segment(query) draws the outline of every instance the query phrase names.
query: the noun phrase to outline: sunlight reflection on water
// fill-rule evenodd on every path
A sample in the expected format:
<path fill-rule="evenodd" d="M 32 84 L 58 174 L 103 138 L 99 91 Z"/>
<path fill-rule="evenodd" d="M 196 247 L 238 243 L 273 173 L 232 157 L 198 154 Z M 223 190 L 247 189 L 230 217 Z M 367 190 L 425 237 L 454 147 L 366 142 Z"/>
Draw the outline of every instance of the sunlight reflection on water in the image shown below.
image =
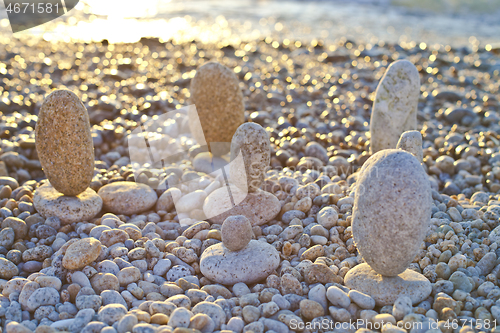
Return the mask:
<path fill-rule="evenodd" d="M 141 1 L 133 0 L 85 0 L 80 3 L 85 3 L 91 8 L 91 12 L 96 15 L 104 15 L 110 17 L 133 18 L 151 18 L 157 15 L 160 3 L 169 3 L 171 0 L 139 0 Z M 81 5 L 79 9 L 83 9 Z"/>
<path fill-rule="evenodd" d="M 483 43 L 500 43 L 500 36 L 495 32 L 500 30 L 500 24 L 493 13 L 444 14 L 426 10 L 416 11 L 412 8 L 394 6 L 389 3 L 396 0 L 358 0 L 354 1 L 336 0 L 329 1 L 231 0 L 199 0 L 195 1 L 179 0 L 83 0 L 68 14 L 48 23 L 14 35 L 10 30 L 5 10 L 0 6 L 0 42 L 7 43 L 9 38 L 41 38 L 52 41 L 79 41 L 88 42 L 106 39 L 111 43 L 134 42 L 143 37 L 152 37 L 180 42 L 193 39 L 205 43 L 221 41 L 228 44 L 260 38 L 311 40 L 315 39 L 332 40 L 344 38 L 365 42 L 381 41 L 405 43 L 412 41 L 456 45 L 467 45 L 471 40 Z M 483 2 L 500 0 L 478 0 Z M 402 3 L 407 0 L 397 0 Z"/>

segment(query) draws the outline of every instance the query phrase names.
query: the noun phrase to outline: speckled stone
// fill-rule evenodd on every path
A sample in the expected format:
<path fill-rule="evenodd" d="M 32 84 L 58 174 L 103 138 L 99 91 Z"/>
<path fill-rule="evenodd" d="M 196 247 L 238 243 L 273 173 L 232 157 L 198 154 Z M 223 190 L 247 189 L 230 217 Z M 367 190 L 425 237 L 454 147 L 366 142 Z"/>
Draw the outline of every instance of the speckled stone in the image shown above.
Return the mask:
<path fill-rule="evenodd" d="M 280 201 L 274 195 L 268 192 L 260 190 L 255 192 L 245 193 L 235 186 L 230 186 L 230 192 L 227 186 L 224 186 L 211 193 L 206 199 L 203 206 L 203 210 L 209 221 L 213 223 L 222 224 L 227 217 L 237 215 L 243 215 L 249 219 L 252 226 L 258 226 L 267 223 L 277 216 L 281 209 Z"/>
<path fill-rule="evenodd" d="M 204 145 L 208 143 L 210 150 L 215 156 L 220 156 L 228 152 L 223 149 L 215 149 L 209 144 L 219 142 L 230 142 L 236 130 L 244 121 L 244 110 L 243 95 L 240 89 L 238 79 L 232 70 L 219 63 L 213 62 L 209 62 L 198 68 L 195 77 L 191 80 L 190 91 L 191 96 L 190 102 L 195 105 L 199 120 L 194 122 L 190 117 L 189 126 L 194 137 L 200 145 Z M 230 145 L 223 145 L 227 149 Z"/>
<path fill-rule="evenodd" d="M 0 257 L 0 278 L 8 280 L 15 276 L 19 273 L 18 267 L 13 263 L 11 261 L 4 258 Z"/>
<path fill-rule="evenodd" d="M 386 149 L 375 154 L 366 161 L 361 170 L 358 178 L 353 208 L 352 231 L 355 243 L 362 257 L 377 273 L 387 276 L 394 276 L 403 272 L 416 256 L 427 232 L 430 222 L 432 200 L 430 185 L 426 174 L 419 162 L 412 154 L 401 150 L 393 149 Z"/>
<path fill-rule="evenodd" d="M 9 228 L 12 233 L 14 233 L 14 237 L 10 237 L 4 233 L 3 236 L 7 246 L 11 241 L 5 238 L 11 238 L 12 242 L 16 239 L 21 239 L 25 238 L 28 233 L 28 225 L 22 220 L 16 217 L 6 217 L 1 223 L 2 230 L 8 232 Z"/>
<path fill-rule="evenodd" d="M 243 248 L 249 243 L 252 238 L 253 233 L 252 226 L 250 222 L 245 216 L 241 215 L 231 216 L 226 219 L 223 224 L 221 230 L 222 241 L 225 247 L 226 247 L 230 250 L 235 251 L 241 250 Z"/>
<path fill-rule="evenodd" d="M 158 197 L 155 191 L 147 185 L 133 182 L 114 182 L 104 186 L 99 189 L 98 194 L 103 200 L 105 210 L 117 214 L 123 214 L 128 215 L 137 214 L 151 208 L 156 204 Z"/>
<path fill-rule="evenodd" d="M 247 246 L 239 251 L 232 251 L 227 248 L 221 243 L 216 244 L 206 249 L 203 253 L 200 260 L 200 269 L 204 276 L 211 280 L 221 284 L 230 285 L 240 282 L 251 284 L 266 278 L 269 275 L 279 266 L 280 260 L 279 254 L 274 247 L 266 243 L 254 240 L 251 240 Z"/>
<path fill-rule="evenodd" d="M 371 153 L 373 154 L 383 149 L 395 149 L 402 133 L 406 131 L 417 129 L 417 115 L 418 99 L 420 92 L 420 79 L 418 71 L 414 65 L 407 60 L 399 60 L 394 62 L 388 67 L 377 88 L 370 121 L 370 131 L 371 135 L 370 148 Z"/>
<path fill-rule="evenodd" d="M 73 92 L 66 90 L 56 90 L 46 97 L 40 109 L 35 132 L 36 148 L 41 165 L 45 174 L 55 189 L 66 195 L 73 196 L 83 192 L 88 188 L 92 179 L 94 170 L 94 153 L 93 142 L 90 129 L 89 116 L 85 107 L 78 97 Z"/>
<path fill-rule="evenodd" d="M 421 133 L 418 131 L 405 131 L 401 136 L 397 144 L 397 149 L 401 149 L 406 151 L 410 153 L 416 157 L 419 162 L 422 162 L 423 158 L 422 137 Z"/>
<path fill-rule="evenodd" d="M 396 276 L 390 277 L 383 276 L 379 274 L 372 269 L 365 262 L 355 267 L 348 272 L 344 279 L 345 285 L 351 289 L 370 295 L 375 301 L 378 306 L 393 305 L 396 300 L 401 296 L 405 296 L 409 297 L 414 305 L 418 304 L 427 298 L 432 293 L 432 287 L 430 281 L 423 275 L 409 269 L 407 269 L 402 273 Z"/>
<path fill-rule="evenodd" d="M 64 268 L 69 269 L 80 269 L 86 266 L 91 263 L 98 258 L 101 252 L 101 243 L 97 240 L 91 237 L 89 238 L 85 238 L 75 242 L 68 247 L 63 258 L 63 264 Z"/>
<path fill-rule="evenodd" d="M 255 192 L 263 184 L 265 173 L 265 169 L 270 165 L 270 147 L 269 136 L 261 125 L 254 123 L 243 123 L 236 131 L 232 139 L 231 144 L 230 182 L 244 191 Z"/>
<path fill-rule="evenodd" d="M 50 184 L 46 184 L 39 187 L 35 192 L 33 199 L 33 203 L 38 213 L 45 218 L 52 217 L 58 217 L 64 225 L 82 221 L 88 221 L 95 217 L 102 209 L 103 201 L 96 193 L 93 189 L 88 188 L 83 192 L 75 196 L 66 196 L 59 192 Z"/>

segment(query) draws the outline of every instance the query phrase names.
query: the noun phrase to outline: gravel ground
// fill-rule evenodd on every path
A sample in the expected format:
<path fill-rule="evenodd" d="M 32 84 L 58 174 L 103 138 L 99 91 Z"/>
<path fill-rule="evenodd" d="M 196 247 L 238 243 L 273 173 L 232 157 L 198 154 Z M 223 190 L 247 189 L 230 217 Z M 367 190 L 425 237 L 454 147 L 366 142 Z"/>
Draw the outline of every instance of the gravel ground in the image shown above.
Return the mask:
<path fill-rule="evenodd" d="M 268 38 L 236 45 L 162 42 L 146 38 L 135 44 L 79 43 L 51 43 L 38 40 L 35 46 L 13 41 L 0 50 L 0 224 L 0 315 L 5 332 L 52 332 L 56 331 L 109 332 L 245 332 L 332 331 L 331 327 L 317 324 L 362 320 L 366 325 L 383 322 L 406 324 L 407 332 L 461 332 L 493 330 L 500 319 L 500 261 L 498 257 L 500 205 L 499 103 L 500 49 L 490 46 L 473 50 L 466 47 L 432 49 L 423 44 L 360 44 L 344 39 L 328 45 L 321 42 L 277 41 Z M 91 188 L 96 191 L 111 183 L 135 180 L 127 150 L 127 135 L 147 118 L 189 104 L 189 84 L 199 66 L 212 59 L 234 69 L 240 83 L 246 109 L 245 120 L 262 125 L 271 137 L 271 160 L 262 189 L 276 195 L 282 208 L 277 217 L 264 225 L 252 227 L 255 239 L 272 245 L 281 255 L 278 269 L 259 283 L 224 286 L 215 284 L 200 273 L 200 258 L 204 249 L 221 241 L 221 224 L 207 224 L 198 208 L 187 216 L 175 211 L 161 189 L 154 190 L 161 199 L 136 203 L 137 213 L 100 215 L 87 221 L 70 222 L 39 216 L 33 204 L 34 191 L 45 183 L 34 140 L 37 115 L 45 96 L 54 89 L 66 88 L 78 94 L 89 112 L 96 162 Z M 398 302 L 393 306 L 376 306 L 372 297 L 347 289 L 342 281 L 350 269 L 363 262 L 352 239 L 351 224 L 356 172 L 369 157 L 369 123 L 374 91 L 387 66 L 396 59 L 409 59 L 418 69 L 422 83 L 417 119 L 423 139 L 423 165 L 431 182 L 433 201 L 431 227 L 410 269 L 423 274 L 433 285 L 432 296 L 417 305 Z M 193 187 L 180 187 L 181 196 L 192 190 L 205 189 L 215 180 L 212 176 L 195 171 L 189 159 L 171 161 L 158 175 L 191 182 Z M 141 198 L 159 183 L 155 173 L 144 173 L 136 180 L 143 184 L 133 193 Z M 334 330 L 367 332 L 367 328 L 343 326 Z M 384 328 L 382 332 L 402 332 L 404 328 Z M 191 160 L 198 147 L 188 145 Z"/>

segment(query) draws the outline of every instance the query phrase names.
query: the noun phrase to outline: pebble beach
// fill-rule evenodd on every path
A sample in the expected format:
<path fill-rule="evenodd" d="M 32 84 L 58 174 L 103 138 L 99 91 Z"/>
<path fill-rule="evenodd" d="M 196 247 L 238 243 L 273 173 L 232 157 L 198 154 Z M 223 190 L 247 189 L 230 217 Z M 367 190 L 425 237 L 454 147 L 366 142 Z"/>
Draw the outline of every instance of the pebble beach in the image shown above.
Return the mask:
<path fill-rule="evenodd" d="M 0 52 L 0 332 L 212 333 L 315 332 L 449 333 L 496 332 L 500 319 L 500 52 L 499 44 L 433 45 L 422 42 L 364 42 L 348 39 L 280 39 L 269 36 L 234 43 L 166 40 L 142 37 L 137 43 L 123 43 L 11 39 Z M 388 67 L 400 59 L 413 64 L 421 85 L 411 82 L 416 128 L 410 124 L 397 144 L 377 152 L 372 142 L 399 119 L 373 125 L 374 108 L 382 108 L 383 97 L 377 98 L 378 83 L 391 77 Z M 217 208 L 226 202 L 225 176 L 217 170 L 241 151 L 245 165 L 228 168 L 228 175 L 246 174 L 247 193 L 222 212 Z M 160 165 L 133 165 L 137 130 L 149 131 L 153 151 L 171 155 Z M 228 142 L 227 151 L 212 157 L 191 133 L 186 107 L 194 101 L 208 142 Z M 155 126 L 167 111 L 171 116 L 160 132 Z M 62 134 L 69 127 L 76 136 L 68 145 Z M 236 182 L 228 187 L 236 200 L 242 184 Z M 223 76 L 224 88 L 218 93 L 214 76 Z M 217 104 L 220 97 L 217 113 L 203 106 Z M 73 113 L 60 119 L 52 111 Z M 58 96 L 54 89 L 74 92 Z"/>

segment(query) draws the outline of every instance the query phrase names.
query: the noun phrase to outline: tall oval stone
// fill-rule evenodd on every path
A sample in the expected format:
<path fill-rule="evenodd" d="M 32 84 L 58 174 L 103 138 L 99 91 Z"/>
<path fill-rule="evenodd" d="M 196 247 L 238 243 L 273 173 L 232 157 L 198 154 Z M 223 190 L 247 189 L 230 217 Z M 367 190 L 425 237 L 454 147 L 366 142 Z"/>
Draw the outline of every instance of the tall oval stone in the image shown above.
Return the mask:
<path fill-rule="evenodd" d="M 358 250 L 366 262 L 378 273 L 385 276 L 395 276 L 403 272 L 414 259 L 425 236 L 430 223 L 431 209 L 432 202 L 430 185 L 426 174 L 419 162 L 412 154 L 401 150 L 389 149 L 380 151 L 367 160 L 360 171 L 356 189 L 353 212 L 352 229 L 354 240 Z"/>
<path fill-rule="evenodd" d="M 406 60 L 399 60 L 392 63 L 387 69 L 377 88 L 375 100 L 373 105 L 370 123 L 370 131 L 371 135 L 370 146 L 370 150 L 372 154 L 384 149 L 392 149 L 396 148 L 399 138 L 403 132 L 411 130 L 416 130 L 417 124 L 417 115 L 418 99 L 420 92 L 420 80 L 418 71 L 412 63 Z"/>
<path fill-rule="evenodd" d="M 200 67 L 197 71 L 195 76 L 192 80 L 190 85 L 191 103 L 195 105 L 199 120 L 194 122 L 190 115 L 189 125 L 194 137 L 200 145 L 207 143 L 211 152 L 216 156 L 226 153 L 223 147 L 228 147 L 232 137 L 236 130 L 244 121 L 244 109 L 243 96 L 239 86 L 239 82 L 233 71 L 221 64 L 214 62 L 209 62 Z M 217 142 L 219 143 L 224 142 L 228 143 L 227 145 L 210 145 Z M 202 130 L 198 127 L 201 123 Z"/>
<path fill-rule="evenodd" d="M 73 92 L 66 90 L 57 90 L 47 96 L 41 107 L 35 132 L 36 148 L 40 162 L 47 178 L 55 189 L 68 196 L 74 196 L 86 190 L 89 186 L 93 176 L 94 168 L 94 151 L 90 128 L 89 118 L 86 108 L 80 100 Z"/>
<path fill-rule="evenodd" d="M 245 191 L 254 192 L 259 189 L 264 179 L 266 169 L 270 163 L 270 147 L 269 136 L 261 125 L 254 123 L 243 123 L 236 131 L 231 142 L 231 157 L 230 170 L 231 182 Z M 241 155 L 241 159 L 237 158 Z"/>

